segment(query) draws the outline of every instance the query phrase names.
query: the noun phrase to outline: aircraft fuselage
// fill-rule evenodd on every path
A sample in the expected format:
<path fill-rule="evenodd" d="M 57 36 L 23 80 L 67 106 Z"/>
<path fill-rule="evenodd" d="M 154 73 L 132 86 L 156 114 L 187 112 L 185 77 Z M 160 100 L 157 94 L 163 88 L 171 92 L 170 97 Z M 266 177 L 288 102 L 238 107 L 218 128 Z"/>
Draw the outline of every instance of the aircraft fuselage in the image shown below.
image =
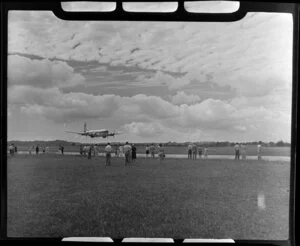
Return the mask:
<path fill-rule="evenodd" d="M 87 136 L 92 137 L 90 138 L 99 137 L 106 138 L 108 136 L 112 136 L 111 132 L 110 134 L 108 130 L 93 130 L 91 131 L 92 130 L 88 131 L 84 134 Z"/>

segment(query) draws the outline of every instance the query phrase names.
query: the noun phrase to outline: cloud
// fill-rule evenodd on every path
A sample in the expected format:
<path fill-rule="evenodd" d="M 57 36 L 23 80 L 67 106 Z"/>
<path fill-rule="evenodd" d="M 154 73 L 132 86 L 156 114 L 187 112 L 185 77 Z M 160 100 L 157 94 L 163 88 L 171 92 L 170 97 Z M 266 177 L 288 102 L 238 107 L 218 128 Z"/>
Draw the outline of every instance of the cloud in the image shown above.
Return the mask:
<path fill-rule="evenodd" d="M 83 93 L 63 93 L 57 88 L 41 89 L 43 88 L 34 88 L 30 86 L 13 86 L 8 89 L 8 104 L 22 105 L 21 110 L 28 114 L 39 115 L 56 122 L 69 122 L 73 120 L 88 118 L 95 118 L 108 117 L 119 107 L 118 96 L 112 95 L 95 96 Z"/>
<path fill-rule="evenodd" d="M 130 124 L 126 124 L 122 127 L 127 133 L 143 137 L 153 137 L 163 133 L 163 128 L 159 124 L 151 122 L 131 122 Z"/>
<path fill-rule="evenodd" d="M 94 95 L 74 92 L 64 93 L 58 88 L 41 89 L 28 86 L 11 86 L 8 91 L 8 105 L 18 105 L 23 113 L 37 115 L 44 117 L 55 122 L 70 122 L 85 119 L 91 119 L 108 118 L 113 120 L 119 117 L 127 124 L 134 122 L 154 122 L 169 128 L 211 129 L 224 130 L 243 130 L 235 126 L 243 126 L 247 127 L 251 124 L 255 126 L 261 125 L 265 122 L 269 122 L 272 126 L 278 123 L 278 125 L 289 124 L 290 120 L 290 116 L 289 112 L 281 111 L 275 111 L 271 108 L 266 108 L 262 106 L 253 106 L 248 102 L 242 107 L 237 107 L 229 101 L 225 101 L 214 99 L 207 99 L 192 105 L 183 104 L 179 105 L 175 105 L 159 97 L 140 94 L 130 97 L 122 97 L 114 94 L 108 95 Z"/>
<path fill-rule="evenodd" d="M 220 100 L 211 98 L 196 102 L 192 105 L 184 104 L 177 105 L 156 96 L 149 96 L 142 94 L 129 97 L 112 94 L 108 95 L 97 95 L 75 92 L 64 93 L 58 88 L 42 88 L 20 85 L 13 85 L 8 88 L 8 108 L 14 108 L 14 115 L 18 115 L 18 109 L 23 117 L 39 119 L 45 119 L 41 122 L 50 122 L 54 125 L 64 123 L 81 122 L 85 120 L 101 119 L 102 122 L 113 122 L 114 128 L 119 128 L 123 125 L 126 132 L 131 136 L 139 135 L 141 142 L 143 137 L 151 139 L 150 133 L 162 132 L 159 138 L 178 141 L 182 138 L 189 139 L 199 138 L 225 140 L 231 139 L 240 141 L 244 139 L 272 139 L 276 138 L 289 140 L 290 136 L 291 112 L 290 101 L 286 101 L 286 91 L 281 98 L 277 91 L 274 97 L 270 96 L 256 97 L 254 101 L 246 97 L 239 97 L 232 100 Z"/>
<path fill-rule="evenodd" d="M 236 108 L 229 104 L 225 102 L 220 100 L 211 99 L 207 99 L 199 103 L 192 105 L 187 105 L 185 104 L 178 106 L 180 112 L 177 117 L 175 122 L 181 126 L 189 128 L 197 128 L 204 129 L 202 128 L 219 129 L 228 129 L 236 119 L 231 116 L 236 112 Z"/>
<path fill-rule="evenodd" d="M 23 112 L 37 114 L 57 122 L 68 121 L 76 119 L 109 117 L 115 115 L 121 115 L 126 118 L 133 118 L 149 117 L 159 119 L 171 117 L 176 114 L 176 108 L 170 103 L 158 97 L 139 94 L 132 97 L 121 97 L 117 95 L 94 95 L 76 92 L 64 93 L 58 88 L 51 88 L 45 89 L 39 88 L 35 88 L 31 86 L 22 86 L 16 85 L 10 87 L 8 91 L 8 103 L 14 105 L 23 105 L 22 108 Z"/>
<path fill-rule="evenodd" d="M 191 82 L 191 78 L 190 80 L 189 76 L 181 76 L 177 77 L 177 78 L 167 73 L 166 73 L 159 71 L 150 76 L 149 78 L 149 75 L 147 76 L 144 75 L 138 76 L 137 81 L 140 81 L 142 84 L 154 86 L 156 85 L 166 86 L 171 90 L 177 90 L 182 88 L 190 84 Z"/>
<path fill-rule="evenodd" d="M 56 87 L 69 87 L 85 83 L 85 79 L 80 73 L 75 73 L 73 68 L 69 66 L 66 62 L 60 61 L 51 61 L 47 59 L 39 60 L 34 60 L 24 57 L 17 55 L 8 55 L 8 85 L 31 85 L 37 87 L 43 88 Z"/>
<path fill-rule="evenodd" d="M 121 97 L 121 102 L 120 107 L 116 114 L 124 114 L 125 117 L 138 117 L 145 116 L 150 117 L 156 119 L 161 119 L 173 117 L 177 114 L 178 109 L 173 105 L 167 101 L 166 101 L 159 97 L 155 96 L 147 96 L 143 94 L 139 94 L 132 97 Z"/>
<path fill-rule="evenodd" d="M 181 92 L 177 92 L 174 96 L 171 97 L 171 102 L 176 105 L 187 104 L 193 104 L 200 101 L 200 97 L 197 95 L 191 94 L 189 95 L 184 92 L 185 91 L 179 91 Z"/>
<path fill-rule="evenodd" d="M 57 18 L 50 12 L 41 13 L 32 12 L 28 13 L 18 12 L 10 13 L 9 35 L 8 52 L 18 52 L 39 55 L 46 58 L 52 58 L 71 59 L 81 61 L 97 61 L 101 63 L 108 63 L 112 66 L 126 66 L 159 71 L 150 79 L 145 78 L 145 83 L 164 85 L 173 90 L 178 90 L 189 84 L 194 80 L 199 82 L 208 81 L 215 83 L 221 86 L 230 86 L 240 96 L 255 96 L 269 93 L 272 88 L 280 83 L 291 83 L 292 71 L 292 14 L 264 13 L 257 13 L 247 16 L 241 21 L 229 23 L 167 23 L 162 27 L 161 23 L 151 22 L 66 22 Z M 177 78 L 170 75 L 171 72 L 185 74 Z"/>
<path fill-rule="evenodd" d="M 99 73 L 103 72 L 107 72 L 107 67 L 105 66 L 98 66 L 100 67 L 93 68 L 88 71 L 91 72 L 101 72 Z"/>
<path fill-rule="evenodd" d="M 235 126 L 234 125 L 234 129 L 241 132 L 246 132 L 247 131 L 247 127 L 239 125 Z"/>
<path fill-rule="evenodd" d="M 51 11 L 9 11 L 8 50 L 9 54 L 20 54 L 35 55 L 45 59 L 32 59 L 16 55 L 9 55 L 8 94 L 9 104 L 13 104 L 27 115 L 34 114 L 56 122 L 71 122 L 78 119 L 109 119 L 113 121 L 122 117 L 122 124 L 154 122 L 167 129 L 183 132 L 188 130 L 216 137 L 225 136 L 230 137 L 236 133 L 249 138 L 253 136 L 289 135 L 291 111 L 292 51 L 292 14 L 254 13 L 247 15 L 242 21 L 227 23 L 190 23 L 170 22 L 163 24 L 156 22 L 71 22 L 57 19 Z M 85 83 L 85 78 L 70 66 L 77 63 L 68 60 L 80 61 L 84 65 L 88 61 L 108 68 L 101 76 L 106 82 L 104 75 L 114 79 L 109 73 L 124 67 L 131 68 L 137 72 L 142 71 L 145 75 L 129 78 L 134 86 L 145 86 L 143 93 L 130 97 L 115 95 L 101 95 L 102 91 L 93 91 L 93 95 L 84 93 L 72 92 L 72 86 Z M 230 98 L 219 100 L 216 94 L 207 92 L 201 94 L 201 102 L 197 97 L 195 89 L 203 86 L 202 82 L 231 90 Z M 169 102 L 156 96 L 149 96 L 151 93 L 145 85 L 169 88 L 174 96 Z M 62 92 L 63 86 L 69 86 L 67 94 Z M 191 95 L 183 95 L 183 91 L 191 90 Z M 66 60 L 58 62 L 58 58 Z M 91 76 L 87 80 L 92 82 Z M 211 92 L 217 89 L 212 87 Z"/>

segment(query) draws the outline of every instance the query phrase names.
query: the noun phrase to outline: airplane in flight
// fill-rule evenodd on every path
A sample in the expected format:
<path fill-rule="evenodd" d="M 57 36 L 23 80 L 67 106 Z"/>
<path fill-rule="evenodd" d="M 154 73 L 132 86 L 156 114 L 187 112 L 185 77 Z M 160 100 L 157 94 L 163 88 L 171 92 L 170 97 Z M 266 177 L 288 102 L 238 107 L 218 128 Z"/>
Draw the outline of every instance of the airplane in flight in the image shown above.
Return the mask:
<path fill-rule="evenodd" d="M 92 138 L 99 137 L 106 138 L 112 136 L 118 135 L 122 133 L 116 132 L 110 132 L 106 129 L 95 130 L 91 130 L 87 129 L 87 125 L 85 121 L 83 132 L 77 132 L 65 131 L 68 133 L 72 133 L 77 134 L 83 136 L 87 136 Z"/>

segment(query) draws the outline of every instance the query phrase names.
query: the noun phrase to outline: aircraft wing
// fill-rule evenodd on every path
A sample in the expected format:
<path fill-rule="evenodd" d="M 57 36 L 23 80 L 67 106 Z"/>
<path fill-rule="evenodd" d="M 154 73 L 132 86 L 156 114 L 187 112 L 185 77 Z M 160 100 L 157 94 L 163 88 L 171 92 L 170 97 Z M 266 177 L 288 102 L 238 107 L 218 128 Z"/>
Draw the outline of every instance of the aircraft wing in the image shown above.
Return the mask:
<path fill-rule="evenodd" d="M 66 131 L 66 133 L 72 133 L 80 135 L 84 135 L 86 134 L 82 132 L 78 132 Z"/>
<path fill-rule="evenodd" d="M 109 131 L 108 136 L 112 136 L 119 135 L 122 133 L 120 132 L 110 132 Z"/>

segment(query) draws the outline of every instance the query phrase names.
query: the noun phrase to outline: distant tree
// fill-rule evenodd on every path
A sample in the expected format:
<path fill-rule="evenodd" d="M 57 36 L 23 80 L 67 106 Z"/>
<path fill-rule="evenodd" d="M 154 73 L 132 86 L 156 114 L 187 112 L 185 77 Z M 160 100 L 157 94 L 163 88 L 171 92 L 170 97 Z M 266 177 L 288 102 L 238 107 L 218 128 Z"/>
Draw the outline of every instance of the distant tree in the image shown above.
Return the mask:
<path fill-rule="evenodd" d="M 283 141 L 281 140 L 277 142 L 276 145 L 278 147 L 283 147 L 285 145 Z"/>
<path fill-rule="evenodd" d="M 270 147 L 274 147 L 276 144 L 274 142 L 270 141 L 269 144 Z"/>

